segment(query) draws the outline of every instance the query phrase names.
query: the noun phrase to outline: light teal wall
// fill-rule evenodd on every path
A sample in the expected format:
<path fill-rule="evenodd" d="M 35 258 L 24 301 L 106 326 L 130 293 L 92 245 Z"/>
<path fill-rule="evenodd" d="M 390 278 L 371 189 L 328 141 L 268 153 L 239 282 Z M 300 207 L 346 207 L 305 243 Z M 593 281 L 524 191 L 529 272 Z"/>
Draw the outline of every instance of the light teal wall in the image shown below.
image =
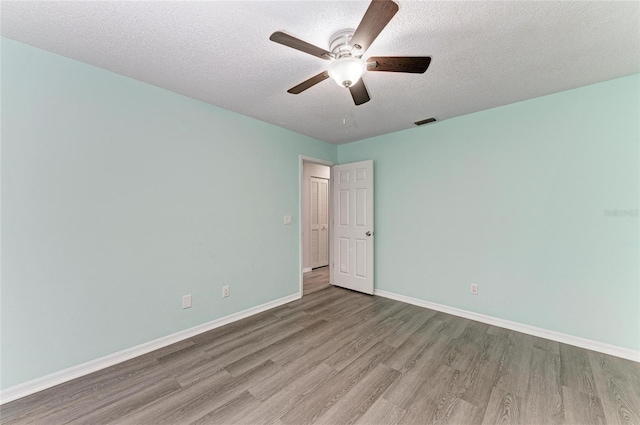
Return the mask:
<path fill-rule="evenodd" d="M 605 210 L 639 209 L 640 75 L 633 76 L 337 147 L 145 84 L 2 38 L 2 160 L 1 385 L 2 389 L 291 294 L 298 291 L 298 154 L 342 162 L 374 158 L 376 169 L 376 288 L 624 347 L 640 350 L 639 217 L 606 217 Z M 194 306 L 186 311 L 180 308 L 181 296 L 192 293 Z M 231 298 L 220 298 L 221 285 L 231 284 Z M 469 295 L 469 282 L 480 284 L 480 296 Z M 293 226 L 281 225 L 285 213 L 294 216 Z"/>
<path fill-rule="evenodd" d="M 292 132 L 7 39 L 2 39 L 2 185 L 1 388 L 6 388 L 297 292 L 299 288 L 298 219 L 299 154 L 336 161 L 336 147 Z M 193 294 L 193 309 L 181 310 L 181 296 Z M 230 285 L 231 297 L 221 299 L 221 286 Z M 283 215 L 293 215 L 293 225 L 283 226 Z"/>
<path fill-rule="evenodd" d="M 375 165 L 376 288 L 387 291 L 640 351 L 639 216 L 607 217 L 604 210 L 639 210 L 640 76 L 636 75 L 440 122 L 432 125 L 338 146 L 339 163 L 373 158 Z M 479 283 L 479 296 L 470 295 L 470 282 Z"/>

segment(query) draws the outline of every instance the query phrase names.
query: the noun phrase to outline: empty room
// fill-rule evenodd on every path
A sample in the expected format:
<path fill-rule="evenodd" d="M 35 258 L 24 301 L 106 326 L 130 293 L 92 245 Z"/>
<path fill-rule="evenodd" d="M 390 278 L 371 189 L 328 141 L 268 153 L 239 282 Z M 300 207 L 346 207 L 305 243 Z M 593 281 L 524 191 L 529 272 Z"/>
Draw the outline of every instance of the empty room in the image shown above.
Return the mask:
<path fill-rule="evenodd" d="M 529 425 L 640 424 L 640 1 L 328 1 L 1 1 L 0 42 L 0 424 L 365 424 L 514 424 Z"/>

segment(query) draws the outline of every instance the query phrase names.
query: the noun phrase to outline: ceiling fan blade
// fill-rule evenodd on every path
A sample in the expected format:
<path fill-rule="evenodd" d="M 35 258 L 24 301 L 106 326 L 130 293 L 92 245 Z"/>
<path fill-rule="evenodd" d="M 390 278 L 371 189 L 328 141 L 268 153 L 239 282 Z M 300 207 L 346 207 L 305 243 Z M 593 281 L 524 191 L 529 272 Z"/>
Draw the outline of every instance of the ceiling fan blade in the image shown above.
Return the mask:
<path fill-rule="evenodd" d="M 364 15 L 351 40 L 352 45 L 359 45 L 361 48 L 360 54 L 367 50 L 379 34 L 394 16 L 398 10 L 398 5 L 394 2 L 390 0 L 373 0 Z"/>
<path fill-rule="evenodd" d="M 370 99 L 368 92 L 364 83 L 361 78 L 355 85 L 348 87 L 356 106 L 368 102 Z"/>
<path fill-rule="evenodd" d="M 367 71 L 403 72 L 404 73 L 424 73 L 427 69 L 431 61 L 431 57 L 371 57 L 367 59 Z"/>
<path fill-rule="evenodd" d="M 292 88 L 288 90 L 288 93 L 294 94 L 298 94 L 323 81 L 329 77 L 327 70 L 323 72 L 314 76 Z"/>
<path fill-rule="evenodd" d="M 318 57 L 322 59 L 330 59 L 334 56 L 328 51 L 313 45 L 297 38 L 284 33 L 279 31 L 274 33 L 270 36 L 270 40 L 275 42 L 309 54 Z"/>

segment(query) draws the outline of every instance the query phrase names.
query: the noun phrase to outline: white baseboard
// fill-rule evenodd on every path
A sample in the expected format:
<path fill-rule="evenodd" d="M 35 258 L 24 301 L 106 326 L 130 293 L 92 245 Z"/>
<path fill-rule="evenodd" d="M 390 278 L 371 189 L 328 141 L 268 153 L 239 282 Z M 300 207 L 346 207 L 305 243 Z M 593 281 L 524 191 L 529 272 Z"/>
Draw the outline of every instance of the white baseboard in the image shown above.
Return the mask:
<path fill-rule="evenodd" d="M 382 290 L 375 290 L 373 294 L 379 296 L 438 311 L 511 330 L 567 344 L 614 356 L 638 362 L 640 362 L 640 352 L 630 349 L 583 338 L 507 320 L 485 315 L 427 301 Z"/>
<path fill-rule="evenodd" d="M 168 335 L 91 361 L 44 376 L 6 389 L 0 392 L 0 404 L 4 404 L 37 392 L 114 365 L 205 332 L 245 318 L 296 300 L 302 296 L 299 292 L 291 295 L 211 321 L 191 328 Z"/>
<path fill-rule="evenodd" d="M 307 273 L 312 271 L 312 268 L 310 267 L 306 267 L 308 268 L 303 268 L 302 271 L 303 273 Z"/>

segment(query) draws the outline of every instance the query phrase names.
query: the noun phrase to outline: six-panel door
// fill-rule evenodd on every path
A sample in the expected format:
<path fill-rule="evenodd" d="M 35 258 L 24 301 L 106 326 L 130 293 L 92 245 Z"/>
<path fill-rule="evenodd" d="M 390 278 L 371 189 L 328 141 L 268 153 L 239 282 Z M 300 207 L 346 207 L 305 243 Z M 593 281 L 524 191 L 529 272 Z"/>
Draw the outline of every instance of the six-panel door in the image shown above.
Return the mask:
<path fill-rule="evenodd" d="M 373 249 L 374 245 L 373 230 L 373 160 L 340 165 L 332 167 L 334 223 L 333 246 L 334 250 L 333 259 L 333 284 L 373 295 L 374 282 L 373 275 Z"/>

